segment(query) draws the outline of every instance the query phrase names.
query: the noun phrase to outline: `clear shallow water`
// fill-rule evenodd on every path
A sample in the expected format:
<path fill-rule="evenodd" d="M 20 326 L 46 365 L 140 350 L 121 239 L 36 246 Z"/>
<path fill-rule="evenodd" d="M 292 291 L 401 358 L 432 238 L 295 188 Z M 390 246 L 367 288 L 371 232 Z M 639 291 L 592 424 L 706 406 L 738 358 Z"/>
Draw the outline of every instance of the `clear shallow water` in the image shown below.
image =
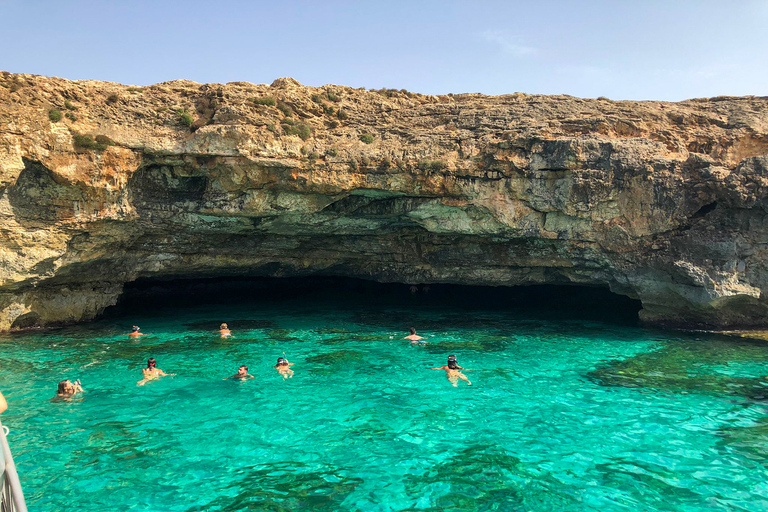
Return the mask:
<path fill-rule="evenodd" d="M 0 338 L 0 381 L 11 406 L 2 421 L 12 429 L 11 442 L 30 510 L 42 512 L 124 510 L 148 511 L 335 510 L 390 511 L 419 510 L 635 511 L 768 510 L 768 410 L 763 401 L 766 347 L 763 343 L 657 331 L 578 320 L 536 318 L 506 311 L 403 307 L 311 299 L 305 301 L 152 309 L 73 328 L 10 335 Z M 453 388 L 442 372 L 427 369 L 444 364 L 449 353 L 455 353 L 474 385 Z M 81 401 L 51 403 L 58 380 L 80 378 L 87 392 Z M 136 387 L 147 357 L 156 356 L 159 368 L 179 375 Z M 295 378 L 284 381 L 271 366 L 284 350 L 294 364 Z M 430 339 L 426 346 L 412 346 L 402 339 L 411 324 Z M 220 380 L 247 363 L 256 379 L 244 382 Z M 134 341 L 124 336 L 134 322 L 153 335 Z M 222 340 L 214 332 L 221 321 L 228 321 L 235 338 Z"/>

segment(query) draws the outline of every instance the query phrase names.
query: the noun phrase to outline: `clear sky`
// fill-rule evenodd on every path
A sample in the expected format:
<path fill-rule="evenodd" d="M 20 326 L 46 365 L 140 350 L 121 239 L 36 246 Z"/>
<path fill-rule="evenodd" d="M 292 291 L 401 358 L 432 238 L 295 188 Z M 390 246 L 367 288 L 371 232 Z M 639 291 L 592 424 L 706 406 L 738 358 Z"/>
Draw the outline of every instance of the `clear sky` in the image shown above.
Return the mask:
<path fill-rule="evenodd" d="M 291 76 L 306 85 L 342 84 L 354 87 L 406 89 L 427 94 L 474 92 L 501 94 L 518 92 L 626 99 L 676 100 L 717 95 L 768 95 L 768 0 L 726 0 L 474 1 L 366 1 L 318 0 L 314 1 L 158 0 L 0 0 L 0 70 L 81 79 L 97 79 L 141 86 L 181 78 L 204 83 L 238 81 L 270 84 L 276 77 Z"/>

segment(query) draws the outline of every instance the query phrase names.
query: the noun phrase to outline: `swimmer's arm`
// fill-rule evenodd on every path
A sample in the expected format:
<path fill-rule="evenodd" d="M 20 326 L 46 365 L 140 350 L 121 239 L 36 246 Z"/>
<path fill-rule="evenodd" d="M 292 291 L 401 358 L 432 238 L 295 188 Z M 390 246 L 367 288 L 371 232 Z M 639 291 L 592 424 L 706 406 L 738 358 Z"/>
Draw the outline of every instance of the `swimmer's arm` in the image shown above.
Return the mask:
<path fill-rule="evenodd" d="M 252 379 L 256 378 L 254 376 L 250 374 L 246 374 L 247 377 L 251 379 Z"/>
<path fill-rule="evenodd" d="M 1 392 L 0 394 L 0 413 L 4 412 L 8 408 L 6 399 L 4 397 Z"/>
<path fill-rule="evenodd" d="M 167 374 L 161 370 L 159 369 L 157 369 L 158 375 L 163 376 L 173 376 L 177 375 L 175 373 Z"/>
<path fill-rule="evenodd" d="M 447 366 L 440 366 L 442 367 L 430 368 L 432 370 L 443 370 L 447 369 Z"/>

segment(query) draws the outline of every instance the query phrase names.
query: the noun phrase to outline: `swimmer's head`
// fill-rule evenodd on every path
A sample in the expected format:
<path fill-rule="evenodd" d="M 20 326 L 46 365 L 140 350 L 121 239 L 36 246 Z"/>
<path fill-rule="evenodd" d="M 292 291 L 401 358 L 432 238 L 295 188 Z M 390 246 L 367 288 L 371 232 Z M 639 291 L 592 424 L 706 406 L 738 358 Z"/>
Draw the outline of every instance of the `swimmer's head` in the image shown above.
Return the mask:
<path fill-rule="evenodd" d="M 248 367 L 245 365 L 241 365 L 238 369 L 238 373 L 243 374 L 247 373 L 248 371 Z"/>
<path fill-rule="evenodd" d="M 279 357 L 277 360 L 277 364 L 280 365 L 287 364 L 287 362 L 285 358 L 283 357 Z"/>
<path fill-rule="evenodd" d="M 228 329 L 228 327 L 227 323 L 223 323 L 220 325 L 220 329 Z"/>
<path fill-rule="evenodd" d="M 416 333 L 416 329 L 412 327 L 410 329 L 410 333 L 411 335 L 415 335 Z"/>
<path fill-rule="evenodd" d="M 133 332 L 138 332 L 140 329 L 140 327 L 135 325 L 131 327 Z"/>
<path fill-rule="evenodd" d="M 447 366 L 452 369 L 454 369 L 458 367 L 456 355 L 449 355 L 448 358 Z"/>
<path fill-rule="evenodd" d="M 156 366 L 156 359 L 154 358 L 149 358 L 147 362 L 147 366 L 148 368 Z"/>
<path fill-rule="evenodd" d="M 57 392 L 58 394 L 62 394 L 69 393 L 72 385 L 70 381 L 66 379 L 59 382 Z"/>

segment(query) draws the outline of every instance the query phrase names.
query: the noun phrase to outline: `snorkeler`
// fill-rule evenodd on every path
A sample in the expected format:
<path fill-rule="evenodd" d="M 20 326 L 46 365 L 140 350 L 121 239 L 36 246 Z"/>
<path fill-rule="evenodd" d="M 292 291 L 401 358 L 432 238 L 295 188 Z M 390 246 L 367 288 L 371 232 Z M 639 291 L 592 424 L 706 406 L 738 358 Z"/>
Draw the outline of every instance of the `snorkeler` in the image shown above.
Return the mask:
<path fill-rule="evenodd" d="M 426 339 L 416 334 L 416 329 L 412 327 L 410 329 L 410 334 L 404 338 L 410 340 L 412 344 L 420 343 L 427 343 L 425 342 L 420 341 Z"/>
<path fill-rule="evenodd" d="M 84 391 L 79 380 L 72 382 L 66 379 L 59 382 L 56 396 L 53 398 L 60 399 L 64 399 L 71 398 L 78 393 L 84 392 Z"/>
<path fill-rule="evenodd" d="M 455 355 L 449 355 L 447 365 L 430 369 L 435 370 L 444 370 L 448 379 L 454 387 L 458 387 L 458 379 L 465 381 L 469 386 L 471 383 L 467 377 L 461 372 L 458 370 L 467 370 L 457 364 L 457 360 Z"/>
<path fill-rule="evenodd" d="M 136 325 L 132 325 L 132 331 L 126 334 L 130 337 L 135 338 L 145 335 L 145 333 L 141 333 L 140 331 L 140 327 Z"/>
<path fill-rule="evenodd" d="M 295 372 L 289 367 L 295 364 L 289 362 L 286 357 L 279 357 L 277 360 L 277 364 L 273 367 L 282 375 L 284 379 L 292 378 Z M 283 351 L 283 356 L 286 354 Z"/>
<path fill-rule="evenodd" d="M 248 367 L 245 365 L 241 365 L 238 369 L 237 373 L 222 380 L 233 379 L 237 379 L 243 381 L 248 379 L 252 379 L 256 378 L 248 373 Z"/>
<path fill-rule="evenodd" d="M 148 359 L 146 368 L 142 369 L 143 379 L 139 381 L 137 381 L 137 385 L 142 386 L 148 382 L 154 380 L 158 380 L 162 376 L 174 376 L 177 374 L 167 374 L 163 371 L 156 367 L 156 361 L 153 357 Z"/>
<path fill-rule="evenodd" d="M 220 326 L 220 330 L 218 331 L 220 334 L 222 338 L 230 337 L 231 336 L 231 332 L 228 327 L 227 323 L 222 323 Z"/>

